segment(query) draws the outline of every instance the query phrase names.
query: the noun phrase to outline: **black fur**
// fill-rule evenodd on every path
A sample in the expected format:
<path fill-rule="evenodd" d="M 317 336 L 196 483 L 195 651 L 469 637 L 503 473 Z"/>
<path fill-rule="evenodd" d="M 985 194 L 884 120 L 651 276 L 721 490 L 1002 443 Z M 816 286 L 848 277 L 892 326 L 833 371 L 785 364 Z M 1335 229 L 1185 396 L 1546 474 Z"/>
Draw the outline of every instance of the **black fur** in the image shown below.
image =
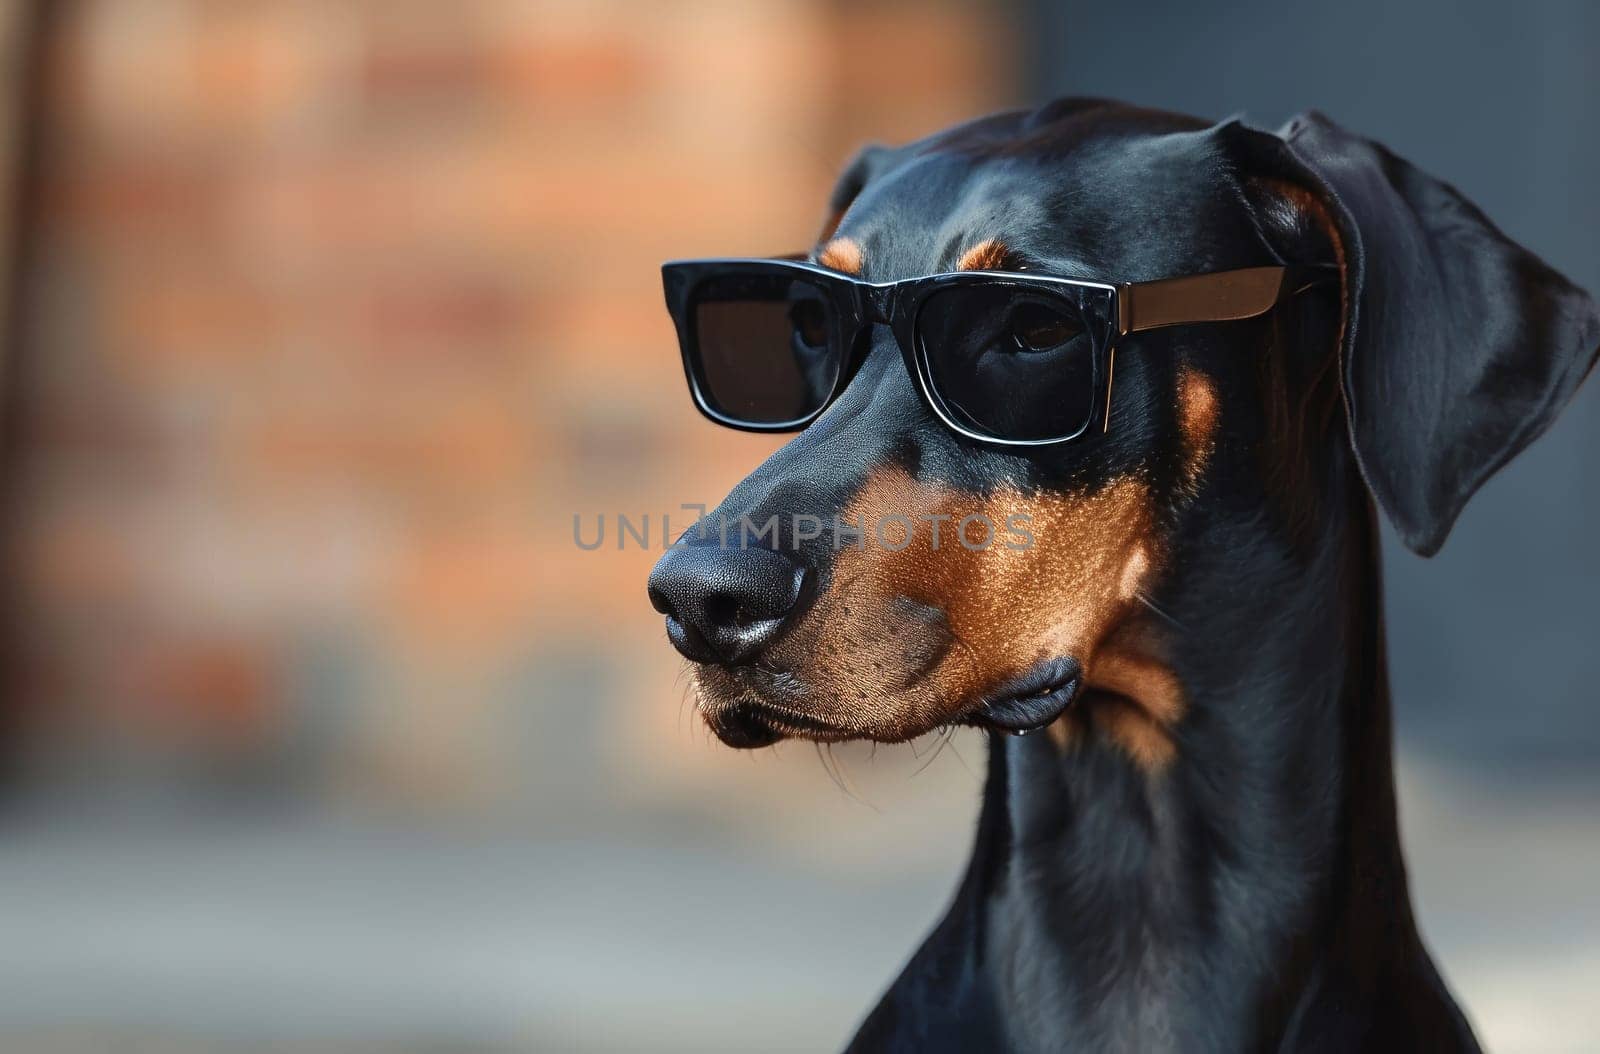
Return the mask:
<path fill-rule="evenodd" d="M 971 444 L 941 427 L 924 408 L 885 334 L 836 405 L 735 489 L 718 512 L 728 518 L 838 512 L 874 467 L 897 462 L 919 477 L 982 493 L 1007 480 L 1029 489 L 1096 485 L 1138 467 L 1148 474 L 1171 546 L 1154 602 L 1164 614 L 1171 660 L 1188 700 L 1173 762 L 1152 775 L 1097 738 L 1064 753 L 1045 737 L 990 736 L 989 773 L 972 859 L 949 911 L 861 1027 L 851 1051 L 1472 1051 L 1478 1046 L 1423 947 L 1412 914 L 1396 822 L 1374 494 L 1412 547 L 1433 552 L 1473 489 L 1546 426 L 1593 362 L 1600 334 L 1594 304 L 1446 188 L 1385 151 L 1312 116 L 1278 135 L 1093 100 L 1072 100 L 984 119 L 898 150 L 872 149 L 840 183 L 840 232 L 863 245 L 867 278 L 878 281 L 949 270 L 964 247 L 994 236 L 1050 274 L 1131 282 L 1274 263 L 1334 264 L 1337 242 L 1346 256 L 1346 289 L 1304 293 L 1264 320 L 1157 330 L 1122 343 L 1108 434 L 1028 454 Z M 1201 371 L 1215 386 L 1221 411 L 1212 454 L 1196 494 L 1183 497 L 1173 395 L 1181 366 Z M 1299 186 L 1335 220 L 1334 237 L 1282 203 L 1278 184 Z M 801 556 L 825 581 L 832 552 L 820 541 Z"/>

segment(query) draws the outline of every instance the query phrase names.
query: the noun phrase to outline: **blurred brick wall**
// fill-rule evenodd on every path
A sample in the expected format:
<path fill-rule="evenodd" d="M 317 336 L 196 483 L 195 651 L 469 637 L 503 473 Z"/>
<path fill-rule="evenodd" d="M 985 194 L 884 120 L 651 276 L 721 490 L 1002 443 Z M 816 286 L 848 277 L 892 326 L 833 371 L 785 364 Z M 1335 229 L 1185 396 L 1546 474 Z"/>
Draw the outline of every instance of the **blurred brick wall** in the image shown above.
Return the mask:
<path fill-rule="evenodd" d="M 10 565 L 34 777 L 128 788 L 235 784 L 436 803 L 518 801 L 563 785 L 549 774 L 607 756 L 616 767 L 666 765 L 654 743 L 684 726 L 673 663 L 641 589 L 653 552 L 576 549 L 571 518 L 648 513 L 659 544 L 659 513 L 719 496 L 774 444 L 703 425 L 690 408 L 658 289 L 657 263 L 675 255 L 788 251 L 809 241 L 836 168 L 861 139 L 901 140 L 1009 101 L 1012 61 L 1002 5 L 986 3 L 688 3 L 492 0 L 95 0 L 63 4 L 51 70 L 42 242 L 28 284 L 27 335 L 14 368 L 18 411 Z"/>

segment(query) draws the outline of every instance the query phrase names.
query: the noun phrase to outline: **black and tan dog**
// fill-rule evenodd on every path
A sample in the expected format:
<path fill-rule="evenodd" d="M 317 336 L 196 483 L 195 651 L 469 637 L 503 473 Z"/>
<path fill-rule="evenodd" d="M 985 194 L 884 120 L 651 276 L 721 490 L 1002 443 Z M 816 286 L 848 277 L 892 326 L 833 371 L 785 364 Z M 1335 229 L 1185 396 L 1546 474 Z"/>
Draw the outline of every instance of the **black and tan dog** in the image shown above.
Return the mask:
<path fill-rule="evenodd" d="M 1069 100 L 980 120 L 900 149 L 868 149 L 843 176 L 816 263 L 876 282 L 968 269 L 1028 271 L 1117 283 L 1270 265 L 1332 268 L 1338 280 L 1302 290 L 1259 318 L 1134 333 L 1119 344 L 1105 427 L 1072 444 L 1001 448 L 960 435 L 933 416 L 886 328 L 872 329 L 859 367 L 828 409 L 731 492 L 716 517 L 788 524 L 803 515 L 857 524 L 896 514 L 914 525 L 909 545 L 840 545 L 827 532 L 750 548 L 697 536 L 661 559 L 650 585 L 674 643 L 693 661 L 701 715 L 729 745 L 762 746 L 784 737 L 901 741 L 956 723 L 991 728 L 987 782 L 973 857 L 950 909 L 861 1028 L 853 1051 L 1458 1051 L 1477 1045 L 1417 934 L 1398 840 L 1375 508 L 1416 552 L 1434 553 L 1472 492 L 1547 427 L 1595 361 L 1600 323 L 1590 298 L 1499 231 L 1454 189 L 1314 113 L 1272 133 L 1092 100 Z M 931 528 L 972 516 L 1027 524 L 1028 546 L 931 545 Z"/>

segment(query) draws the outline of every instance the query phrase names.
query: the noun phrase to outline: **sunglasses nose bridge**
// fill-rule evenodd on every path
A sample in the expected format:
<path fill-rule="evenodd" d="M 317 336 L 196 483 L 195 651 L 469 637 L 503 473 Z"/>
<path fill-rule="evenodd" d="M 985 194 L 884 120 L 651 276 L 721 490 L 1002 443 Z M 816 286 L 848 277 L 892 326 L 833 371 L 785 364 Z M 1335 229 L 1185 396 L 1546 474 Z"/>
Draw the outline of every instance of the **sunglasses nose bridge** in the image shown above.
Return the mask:
<path fill-rule="evenodd" d="M 863 320 L 869 323 L 887 325 L 891 325 L 895 287 L 891 285 L 878 285 L 864 284 L 858 287 L 860 312 Z"/>

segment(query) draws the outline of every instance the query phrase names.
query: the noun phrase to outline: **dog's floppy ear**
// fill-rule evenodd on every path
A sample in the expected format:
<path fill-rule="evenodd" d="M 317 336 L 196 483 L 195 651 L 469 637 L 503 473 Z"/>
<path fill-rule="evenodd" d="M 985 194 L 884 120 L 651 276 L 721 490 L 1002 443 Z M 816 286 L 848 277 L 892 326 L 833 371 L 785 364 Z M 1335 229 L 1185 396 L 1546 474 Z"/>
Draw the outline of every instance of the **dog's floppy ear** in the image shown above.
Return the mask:
<path fill-rule="evenodd" d="M 1275 153 L 1276 178 L 1292 180 L 1310 193 L 1334 226 L 1334 255 L 1343 272 L 1342 382 L 1351 441 L 1368 486 L 1408 547 L 1425 556 L 1438 551 L 1464 504 L 1486 479 L 1545 431 L 1587 373 L 1600 350 L 1600 315 L 1592 298 L 1527 250 L 1510 240 L 1454 188 L 1422 172 L 1382 146 L 1351 134 L 1316 112 L 1296 117 L 1276 136 L 1224 126 L 1229 133 L 1253 138 L 1252 150 Z"/>

